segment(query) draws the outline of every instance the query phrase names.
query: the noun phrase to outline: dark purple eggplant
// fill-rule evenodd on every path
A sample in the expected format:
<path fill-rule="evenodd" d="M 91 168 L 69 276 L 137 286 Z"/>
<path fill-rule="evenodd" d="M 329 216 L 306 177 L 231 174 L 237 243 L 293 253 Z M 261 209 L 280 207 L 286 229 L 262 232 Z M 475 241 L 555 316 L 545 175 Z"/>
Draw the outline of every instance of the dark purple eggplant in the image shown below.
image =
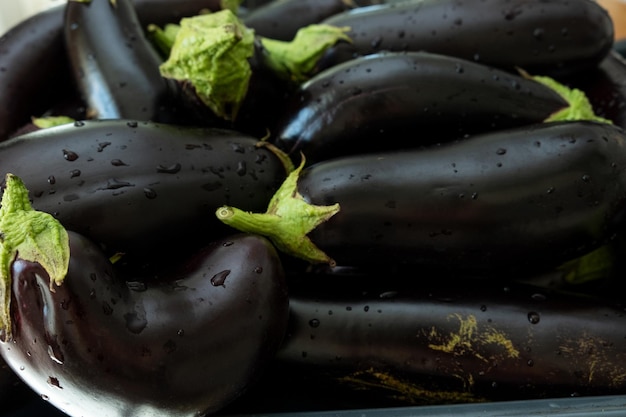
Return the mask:
<path fill-rule="evenodd" d="M 410 0 L 356 9 L 341 13 L 322 22 L 351 29 L 348 33 L 352 40 L 351 54 L 340 50 L 335 60 L 327 56 L 327 66 L 355 55 L 364 55 L 382 51 L 426 51 L 454 56 L 509 70 L 519 67 L 531 72 L 553 75 L 578 72 L 595 66 L 610 52 L 614 39 L 613 23 L 607 11 L 592 0 L 548 0 L 544 1 L 506 0 Z"/>
<path fill-rule="evenodd" d="M 440 404 L 618 394 L 622 394 L 626 388 L 625 371 L 624 326 L 626 322 L 623 302 L 507 281 L 473 280 L 436 276 L 413 270 L 400 276 L 371 273 L 349 278 L 315 274 L 311 276 L 290 276 L 290 325 L 285 341 L 276 359 L 293 375 L 316 376 L 317 386 L 309 385 L 306 392 L 307 397 L 324 398 L 320 393 L 327 389 L 338 392 L 361 392 L 359 407 L 374 407 L 387 400 L 395 405 Z M 330 398 L 326 401 L 332 407 L 343 400 Z"/>
<path fill-rule="evenodd" d="M 42 114 L 55 102 L 54 98 L 64 93 L 64 89 L 71 85 L 71 78 L 69 74 L 69 67 L 62 47 L 63 39 L 60 30 L 62 19 L 59 9 L 53 9 L 35 15 L 12 28 L 0 38 L 0 109 L 0 140 L 4 140 L 14 131 L 30 121 L 30 116 Z"/>
<path fill-rule="evenodd" d="M 76 89 L 65 50 L 63 33 L 65 4 L 37 14 L 23 21 L 11 29 L 0 38 L 0 85 L 4 86 L 0 90 L 0 141 L 4 140 L 20 127 L 29 122 L 32 116 L 39 116 L 58 103 L 65 95 L 72 96 Z M 169 22 L 176 22 L 182 17 L 196 14 L 203 8 L 214 10 L 221 6 L 217 0 L 133 0 L 141 24 L 145 27 L 148 23 L 163 24 Z"/>
<path fill-rule="evenodd" d="M 134 7 L 130 0 L 117 0 L 114 4 L 108 0 L 93 0 L 87 3 L 72 1 L 68 2 L 65 13 L 64 37 L 67 52 L 74 76 L 87 106 L 87 117 L 102 119 L 125 119 L 148 120 L 158 122 L 172 122 L 183 117 L 176 116 L 177 112 L 185 113 L 175 105 L 178 103 L 176 85 L 161 76 L 159 69 L 162 59 L 145 34 L 144 29 L 140 24 Z"/>
<path fill-rule="evenodd" d="M 549 269 L 595 248 L 613 237 L 622 228 L 626 201 L 626 137 L 622 129 L 611 124 L 581 121 L 545 123 L 476 135 L 466 140 L 421 149 L 337 158 L 294 170 L 269 204 L 267 212 L 247 214 L 232 207 L 222 207 L 215 212 L 221 220 L 245 231 L 258 231 L 271 237 L 280 249 L 312 262 L 354 266 L 375 265 L 385 267 L 417 265 L 431 266 L 439 270 L 495 271 L 513 274 L 529 269 L 536 270 Z"/>
<path fill-rule="evenodd" d="M 296 156 L 303 151 L 310 163 L 343 155 L 375 151 L 418 147 L 438 142 L 462 138 L 472 134 L 542 122 L 570 105 L 556 91 L 534 80 L 459 58 L 425 52 L 391 52 L 371 55 L 354 59 L 320 73 L 301 86 L 284 107 L 283 115 L 272 135 L 273 142 L 287 152 Z"/>
<path fill-rule="evenodd" d="M 626 128 L 626 113 L 624 110 L 626 107 L 626 60 L 614 51 L 606 57 L 596 68 L 579 75 L 565 78 L 562 81 L 567 84 L 585 91 L 589 100 L 600 116 L 608 118 L 622 128 Z"/>
<path fill-rule="evenodd" d="M 317 23 L 338 13 L 358 7 L 376 4 L 375 0 L 356 2 L 352 0 L 275 0 L 253 10 L 245 16 L 244 21 L 247 27 L 254 29 L 257 35 L 273 39 L 287 41 L 292 40 L 299 29 L 306 26 Z"/>
<path fill-rule="evenodd" d="M 254 210 L 263 209 L 285 176 L 283 165 L 270 150 L 256 147 L 257 139 L 234 131 L 185 127 L 145 122 L 126 121 L 120 119 L 81 122 L 45 129 L 0 143 L 0 165 L 5 173 L 9 172 L 21 177 L 30 189 L 33 205 L 36 209 L 53 214 L 67 228 L 83 234 L 104 245 L 109 251 L 140 252 L 168 251 L 198 243 L 209 237 L 222 235 L 229 230 L 213 217 L 214 210 L 226 201 Z"/>
<path fill-rule="evenodd" d="M 268 241 L 257 236 L 239 235 L 210 243 L 187 258 L 163 260 L 158 277 L 120 275 L 96 244 L 70 231 L 70 257 L 69 270 L 62 284 L 51 291 L 48 274 L 40 265 L 18 258 L 12 264 L 12 339 L 1 344 L 0 352 L 16 373 L 37 393 L 68 415 L 90 415 L 96 410 L 99 416 L 198 416 L 217 411 L 238 397 L 259 377 L 275 354 L 284 336 L 288 317 L 288 300 L 284 275 L 277 253 Z"/>

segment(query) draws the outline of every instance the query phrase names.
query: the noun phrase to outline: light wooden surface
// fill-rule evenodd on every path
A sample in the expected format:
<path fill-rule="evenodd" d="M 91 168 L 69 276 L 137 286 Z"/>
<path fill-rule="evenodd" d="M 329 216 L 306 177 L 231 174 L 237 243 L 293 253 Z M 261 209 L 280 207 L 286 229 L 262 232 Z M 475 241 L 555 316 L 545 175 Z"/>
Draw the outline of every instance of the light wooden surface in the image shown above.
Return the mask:
<path fill-rule="evenodd" d="M 605 8 L 609 12 L 614 22 L 615 31 L 616 39 L 626 39 L 626 0 L 597 0 L 599 4 Z"/>

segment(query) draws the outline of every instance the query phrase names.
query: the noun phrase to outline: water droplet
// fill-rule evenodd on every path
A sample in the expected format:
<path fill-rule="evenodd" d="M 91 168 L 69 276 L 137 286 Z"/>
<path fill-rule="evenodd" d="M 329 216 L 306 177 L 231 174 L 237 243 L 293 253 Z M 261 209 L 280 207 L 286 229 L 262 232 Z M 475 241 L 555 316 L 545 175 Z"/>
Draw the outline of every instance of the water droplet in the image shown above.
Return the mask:
<path fill-rule="evenodd" d="M 113 178 L 108 180 L 105 189 L 110 190 L 114 190 L 119 189 L 125 187 L 130 187 L 134 185 L 128 182 L 122 181 Z"/>
<path fill-rule="evenodd" d="M 48 177 L 47 181 L 50 185 L 54 185 L 56 182 L 56 178 L 52 175 Z"/>
<path fill-rule="evenodd" d="M 105 301 L 103 301 L 102 304 L 102 310 L 105 315 L 111 315 L 113 312 L 113 310 L 109 303 Z"/>
<path fill-rule="evenodd" d="M 58 378 L 50 376 L 48 379 L 48 384 L 57 388 L 62 389 L 62 388 L 58 379 Z"/>
<path fill-rule="evenodd" d="M 227 277 L 230 273 L 232 271 L 228 270 L 224 270 L 216 274 L 212 277 L 210 281 L 213 286 L 224 286 L 225 281 Z"/>
<path fill-rule="evenodd" d="M 455 64 L 455 71 L 460 74 L 464 73 L 464 67 L 460 64 L 456 63 L 458 64 Z"/>
<path fill-rule="evenodd" d="M 70 178 L 80 177 L 79 176 L 81 175 L 81 171 L 77 169 L 75 169 L 70 171 Z"/>
<path fill-rule="evenodd" d="M 127 124 L 127 126 L 133 128 L 137 128 L 138 126 L 138 125 L 137 121 L 128 121 Z"/>
<path fill-rule="evenodd" d="M 48 356 L 49 354 L 50 359 L 57 363 L 62 365 L 64 361 L 64 357 L 60 350 L 58 344 L 54 343 L 48 345 L 47 350 Z"/>
<path fill-rule="evenodd" d="M 101 152 L 107 147 L 112 144 L 110 143 L 112 142 L 102 142 L 98 144 L 97 152 Z"/>
<path fill-rule="evenodd" d="M 78 154 L 70 150 L 62 149 L 64 159 L 68 160 L 69 161 L 74 161 L 78 159 Z"/>
<path fill-rule="evenodd" d="M 480 308 L 481 311 L 484 312 L 487 310 L 487 306 L 485 305 L 481 305 Z"/>
<path fill-rule="evenodd" d="M 591 179 L 590 175 L 586 174 L 584 174 L 581 178 L 583 182 L 590 182 Z"/>
<path fill-rule="evenodd" d="M 158 165 L 156 169 L 158 173 L 164 173 L 173 174 L 178 173 L 181 169 L 182 167 L 180 163 L 175 163 L 173 164 L 168 166 Z"/>
<path fill-rule="evenodd" d="M 182 337 L 186 334 L 185 333 L 184 329 L 180 329 L 177 331 L 177 335 L 180 337 Z"/>
<path fill-rule="evenodd" d="M 137 314 L 139 313 L 135 311 L 134 312 L 125 314 L 124 317 L 126 323 L 126 327 L 130 332 L 134 334 L 138 334 L 142 332 L 147 326 L 147 320 L 144 315 Z"/>
<path fill-rule="evenodd" d="M 247 170 L 246 162 L 244 161 L 239 161 L 236 169 L 236 173 L 240 176 L 244 176 L 246 174 Z"/>
<path fill-rule="evenodd" d="M 75 127 L 81 127 L 85 125 L 86 124 L 82 121 L 75 121 L 74 124 Z"/>
<path fill-rule="evenodd" d="M 529 312 L 527 315 L 528 320 L 531 324 L 535 324 L 539 323 L 540 319 L 540 315 L 536 312 Z"/>
<path fill-rule="evenodd" d="M 371 42 L 371 46 L 374 50 L 375 49 L 379 48 L 382 42 L 382 37 L 375 37 Z"/>
<path fill-rule="evenodd" d="M 128 165 L 121 160 L 119 159 L 114 159 L 112 160 L 111 161 L 111 165 L 116 166 L 126 166 Z"/>
<path fill-rule="evenodd" d="M 137 281 L 130 281 L 126 282 L 127 287 L 132 291 L 141 292 L 148 290 L 147 289 L 147 287 L 145 283 Z"/>
<path fill-rule="evenodd" d="M 241 144 L 237 143 L 232 143 L 231 146 L 232 150 L 237 153 L 241 153 L 241 154 L 245 153 L 245 149 L 244 148 Z"/>
<path fill-rule="evenodd" d="M 506 154 L 507 150 L 503 148 L 499 148 L 498 150 L 497 148 L 496 154 L 498 155 L 502 155 Z"/>
<path fill-rule="evenodd" d="M 534 361 L 531 359 L 530 358 L 527 362 L 527 365 L 530 367 L 534 366 Z"/>
<path fill-rule="evenodd" d="M 315 328 L 319 327 L 320 323 L 321 322 L 317 319 L 311 319 L 309 322 L 310 327 Z"/>
<path fill-rule="evenodd" d="M 542 28 L 535 28 L 533 32 L 533 37 L 539 40 L 543 39 L 545 32 L 546 31 Z"/>
<path fill-rule="evenodd" d="M 380 294 L 379 293 L 379 298 L 383 299 L 387 299 L 395 297 L 397 295 L 397 291 L 387 291 Z"/>
<path fill-rule="evenodd" d="M 535 293 L 531 295 L 531 299 L 533 300 L 540 301 L 544 301 L 547 299 L 546 295 L 539 293 Z"/>
<path fill-rule="evenodd" d="M 258 266 L 254 268 L 254 272 L 258 274 L 264 273 L 263 272 L 263 268 L 260 266 Z"/>
<path fill-rule="evenodd" d="M 155 190 L 147 187 L 143 189 L 144 193 L 145 196 L 149 199 L 155 199 L 157 196 L 157 194 Z"/>
<path fill-rule="evenodd" d="M 41 394 L 40 396 L 42 400 L 46 401 L 50 400 L 49 399 L 48 395 L 44 394 Z"/>

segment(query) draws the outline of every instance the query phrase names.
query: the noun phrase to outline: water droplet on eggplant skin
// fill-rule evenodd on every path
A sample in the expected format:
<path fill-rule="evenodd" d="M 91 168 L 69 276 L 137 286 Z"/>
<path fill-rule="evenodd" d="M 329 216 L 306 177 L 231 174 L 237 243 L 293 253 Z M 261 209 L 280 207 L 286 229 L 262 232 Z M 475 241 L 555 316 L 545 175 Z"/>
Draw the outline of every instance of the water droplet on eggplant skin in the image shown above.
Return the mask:
<path fill-rule="evenodd" d="M 62 151 L 64 159 L 65 159 L 68 161 L 73 161 L 77 160 L 79 156 L 78 155 L 77 153 L 70 150 L 64 149 Z"/>
<path fill-rule="evenodd" d="M 173 164 L 168 166 L 158 165 L 156 169 L 158 174 L 159 173 L 175 174 L 177 173 L 181 170 L 182 166 L 180 163 L 175 163 Z"/>
<path fill-rule="evenodd" d="M 231 271 L 229 270 L 225 270 L 216 274 L 212 277 L 210 281 L 212 285 L 216 287 L 219 286 L 225 286 L 226 277 L 227 278 Z"/>

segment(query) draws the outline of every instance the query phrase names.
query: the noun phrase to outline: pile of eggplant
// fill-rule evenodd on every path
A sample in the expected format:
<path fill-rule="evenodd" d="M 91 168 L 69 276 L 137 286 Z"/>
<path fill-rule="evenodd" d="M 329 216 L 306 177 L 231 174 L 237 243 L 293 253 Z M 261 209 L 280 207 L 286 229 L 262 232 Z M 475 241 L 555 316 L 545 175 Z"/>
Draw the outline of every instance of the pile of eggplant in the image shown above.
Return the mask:
<path fill-rule="evenodd" d="M 626 394 L 626 301 L 620 292 L 626 220 L 626 63 L 614 50 L 614 28 L 610 15 L 593 0 L 288 0 L 259 1 L 189 0 L 73 0 L 19 23 L 0 38 L 0 165 L 2 182 L 0 213 L 0 351 L 3 361 L 0 397 L 9 409 L 35 402 L 60 415 L 138 416 L 190 416 L 357 409 Z M 238 102 L 203 95 L 221 89 L 221 79 L 172 76 L 175 65 L 203 65 L 225 58 L 226 90 L 244 92 Z M 295 43 L 306 29 L 339 35 L 322 46 Z M 193 56 L 177 48 L 209 44 L 205 36 L 218 30 L 221 43 Z M 205 19 L 217 17 L 226 21 L 204 32 Z M 248 78 L 235 86 L 241 70 Z"/>

